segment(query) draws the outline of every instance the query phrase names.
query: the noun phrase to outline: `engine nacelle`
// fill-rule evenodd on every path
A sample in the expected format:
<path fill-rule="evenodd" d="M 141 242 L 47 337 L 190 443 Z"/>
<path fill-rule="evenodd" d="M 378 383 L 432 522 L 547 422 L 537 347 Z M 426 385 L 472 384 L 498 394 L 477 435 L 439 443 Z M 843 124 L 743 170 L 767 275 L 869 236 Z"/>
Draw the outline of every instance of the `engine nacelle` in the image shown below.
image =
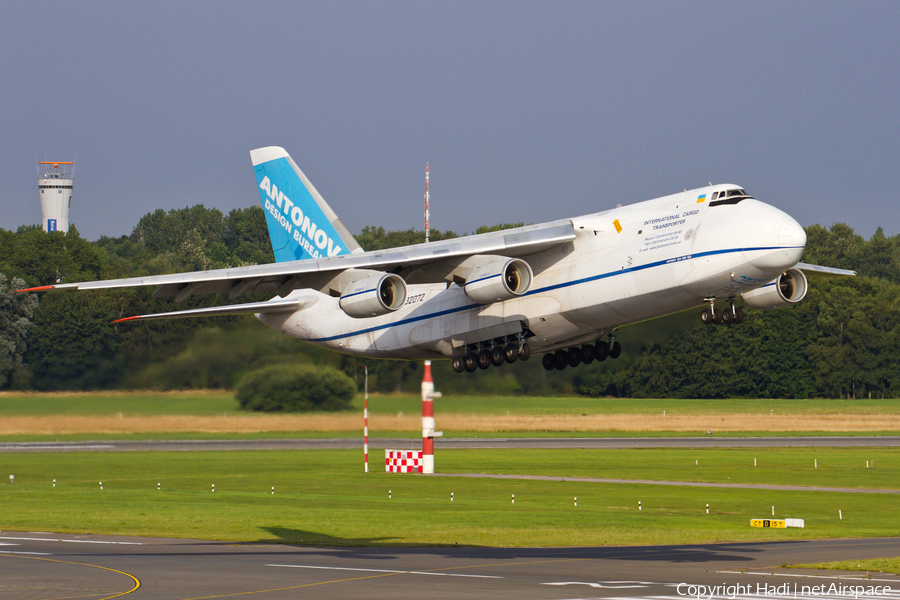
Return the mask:
<path fill-rule="evenodd" d="M 773 281 L 760 288 L 742 294 L 743 301 L 751 308 L 765 310 L 787 306 L 798 302 L 805 297 L 808 287 L 807 279 L 803 272 L 797 269 L 789 269 Z"/>
<path fill-rule="evenodd" d="M 474 268 L 466 280 L 465 292 L 471 299 L 480 304 L 488 304 L 514 298 L 522 295 L 530 289 L 533 279 L 533 273 L 528 263 L 520 259 L 510 258 L 500 258 Z"/>
<path fill-rule="evenodd" d="M 397 310 L 404 305 L 407 295 L 407 287 L 404 279 L 395 274 L 377 273 L 359 280 L 350 285 L 340 298 L 339 305 L 346 314 L 354 318 L 364 318 L 384 315 Z"/>

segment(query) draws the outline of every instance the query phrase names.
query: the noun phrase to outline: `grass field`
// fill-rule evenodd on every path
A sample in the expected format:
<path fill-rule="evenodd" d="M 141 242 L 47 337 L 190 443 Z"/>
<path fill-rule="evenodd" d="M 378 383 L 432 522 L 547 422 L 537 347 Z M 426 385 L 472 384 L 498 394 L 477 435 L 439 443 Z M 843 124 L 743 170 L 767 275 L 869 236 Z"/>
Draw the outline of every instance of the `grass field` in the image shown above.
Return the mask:
<path fill-rule="evenodd" d="M 785 565 L 792 568 L 800 568 L 819 569 L 838 570 L 860 572 L 864 571 L 868 573 L 889 573 L 900 574 L 900 558 L 887 558 L 883 559 L 857 560 L 807 564 Z"/>
<path fill-rule="evenodd" d="M 0 485 L 0 529 L 95 533 L 340 545 L 416 545 L 565 546 L 883 536 L 900 534 L 896 495 L 764 490 L 520 480 L 494 480 L 390 474 L 376 471 L 364 475 L 359 451 L 260 451 L 228 452 L 1 454 L 2 474 L 15 473 L 15 484 Z M 443 450 L 437 457 L 438 472 L 489 472 L 725 482 L 752 482 L 894 489 L 900 479 L 900 453 L 875 449 L 787 449 L 779 450 L 533 450 Z M 749 519 L 770 516 L 774 504 L 776 517 L 805 518 L 805 529 L 769 530 L 749 528 Z M 874 461 L 874 468 L 865 469 L 864 460 Z"/>
<path fill-rule="evenodd" d="M 715 435 L 894 434 L 900 431 L 900 406 L 893 400 L 656 400 L 526 397 L 459 396 L 439 399 L 435 409 L 438 425 L 448 437 L 531 435 L 700 435 L 710 431 Z M 224 390 L 168 393 L 131 392 L 40 394 L 0 393 L 0 438 L 8 441 L 137 437 L 147 438 L 332 436 L 359 435 L 363 399 L 355 399 L 355 410 L 336 414 L 258 414 L 241 412 L 232 394 Z M 420 430 L 421 401 L 417 395 L 371 396 L 369 429 L 374 436 L 391 437 Z"/>

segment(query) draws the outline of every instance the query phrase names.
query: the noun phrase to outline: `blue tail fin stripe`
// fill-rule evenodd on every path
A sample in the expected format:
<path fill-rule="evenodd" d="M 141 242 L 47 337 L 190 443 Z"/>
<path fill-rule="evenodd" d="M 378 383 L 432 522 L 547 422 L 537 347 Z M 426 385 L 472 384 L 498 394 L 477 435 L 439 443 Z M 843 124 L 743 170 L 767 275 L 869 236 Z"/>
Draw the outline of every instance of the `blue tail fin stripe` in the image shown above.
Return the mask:
<path fill-rule="evenodd" d="M 338 232 L 298 175 L 289 158 L 285 155 L 256 165 L 254 167 L 276 261 L 281 262 L 336 256 L 350 253 L 349 245 Z"/>

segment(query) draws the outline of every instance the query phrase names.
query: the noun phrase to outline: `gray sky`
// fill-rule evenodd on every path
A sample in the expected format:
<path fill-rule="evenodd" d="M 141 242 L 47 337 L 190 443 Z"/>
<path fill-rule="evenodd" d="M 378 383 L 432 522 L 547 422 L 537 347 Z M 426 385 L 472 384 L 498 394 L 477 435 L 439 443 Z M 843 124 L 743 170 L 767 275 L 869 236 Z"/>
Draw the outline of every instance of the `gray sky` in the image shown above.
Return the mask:
<path fill-rule="evenodd" d="M 804 224 L 846 222 L 867 238 L 881 225 L 889 236 L 900 232 L 900 2 L 288 2 L 6 2 L 0 14 L 0 228 L 40 222 L 35 161 L 77 159 L 71 220 L 88 239 L 129 234 L 143 213 L 201 203 L 224 211 L 259 203 L 248 150 L 273 144 L 285 147 L 353 233 L 370 224 L 396 229 L 422 226 L 425 161 L 431 165 L 432 227 L 467 232 L 495 222 L 537 222 L 584 214 L 716 182 L 738 183 L 758 198 L 784 209 Z"/>

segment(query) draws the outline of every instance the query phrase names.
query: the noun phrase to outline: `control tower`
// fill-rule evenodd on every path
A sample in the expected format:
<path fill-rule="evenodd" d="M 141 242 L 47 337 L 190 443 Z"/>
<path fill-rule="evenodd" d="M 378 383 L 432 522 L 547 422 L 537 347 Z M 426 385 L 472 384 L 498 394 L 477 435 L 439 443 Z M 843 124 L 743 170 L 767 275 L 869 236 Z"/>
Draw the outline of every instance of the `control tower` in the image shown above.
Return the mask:
<path fill-rule="evenodd" d="M 38 163 L 38 182 L 43 219 L 42 224 L 43 229 L 48 232 L 57 231 L 67 232 L 69 227 L 69 213 L 74 183 L 74 162 L 49 162 L 43 161 Z"/>

